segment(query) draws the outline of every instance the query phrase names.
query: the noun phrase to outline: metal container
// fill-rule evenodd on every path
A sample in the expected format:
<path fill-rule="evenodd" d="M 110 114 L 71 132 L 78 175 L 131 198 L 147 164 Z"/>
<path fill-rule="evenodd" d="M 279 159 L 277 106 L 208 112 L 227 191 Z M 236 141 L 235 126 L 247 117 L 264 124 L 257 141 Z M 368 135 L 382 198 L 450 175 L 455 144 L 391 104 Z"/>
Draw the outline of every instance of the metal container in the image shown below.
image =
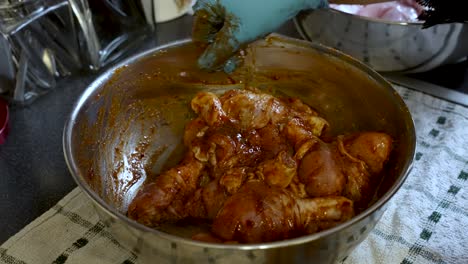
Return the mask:
<path fill-rule="evenodd" d="M 127 248 L 134 251 L 142 263 L 332 263 L 344 259 L 368 234 L 379 220 L 386 208 L 386 204 L 403 183 L 411 166 L 415 149 L 415 133 L 412 119 L 405 104 L 390 84 L 375 72 L 356 60 L 333 49 L 303 41 L 275 35 L 247 47 L 244 65 L 230 75 L 221 72 L 209 73 L 198 70 L 196 61 L 202 50 L 189 41 L 182 41 L 160 47 L 131 58 L 108 71 L 90 85 L 75 105 L 64 131 L 64 152 L 70 170 L 78 185 L 93 200 L 97 212 L 119 242 Z M 194 241 L 188 237 L 196 231 L 192 228 L 169 226 L 158 231 L 142 225 L 126 217 L 128 204 L 144 181 L 160 171 L 164 166 L 176 164 L 182 156 L 181 141 L 185 123 L 193 116 L 189 107 L 190 100 L 198 91 L 207 90 L 221 92 L 234 88 L 240 88 L 250 85 L 278 93 L 298 97 L 312 106 L 331 123 L 330 134 L 368 130 L 384 131 L 392 136 L 397 144 L 390 159 L 385 175 L 377 190 L 376 198 L 369 208 L 349 221 L 331 229 L 315 234 L 288 240 L 270 243 L 241 245 L 213 244 Z"/>
<path fill-rule="evenodd" d="M 354 15 L 331 9 L 318 10 L 301 12 L 295 19 L 296 27 L 304 39 L 324 44 L 342 51 L 362 61 L 378 71 L 385 72 L 393 71 L 410 72 L 424 72 L 445 64 L 454 63 L 464 59 L 468 56 L 468 24 L 454 23 L 437 25 L 426 29 L 422 29 L 423 22 L 394 22 Z"/>

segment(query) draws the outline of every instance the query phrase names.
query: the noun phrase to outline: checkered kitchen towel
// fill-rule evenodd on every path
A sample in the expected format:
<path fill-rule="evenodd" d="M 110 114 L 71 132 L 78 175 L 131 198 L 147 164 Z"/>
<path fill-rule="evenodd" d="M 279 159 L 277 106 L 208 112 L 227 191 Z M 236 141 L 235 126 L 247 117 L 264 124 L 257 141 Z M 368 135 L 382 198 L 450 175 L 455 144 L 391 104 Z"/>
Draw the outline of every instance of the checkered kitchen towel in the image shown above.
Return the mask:
<path fill-rule="evenodd" d="M 408 105 L 414 118 L 417 132 L 417 152 L 413 170 L 402 188 L 391 201 L 388 209 L 376 227 L 366 240 L 348 257 L 344 264 L 361 263 L 395 263 L 399 264 L 424 263 L 468 263 L 468 108 L 435 98 L 413 90 L 401 87 L 396 88 Z M 30 224 L 0 247 L 0 262 L 9 264 L 16 263 L 83 263 L 92 264 L 123 263 L 127 264 L 138 263 L 137 255 L 122 248 L 99 220 L 90 201 L 79 189 L 75 189 L 50 210 Z"/>

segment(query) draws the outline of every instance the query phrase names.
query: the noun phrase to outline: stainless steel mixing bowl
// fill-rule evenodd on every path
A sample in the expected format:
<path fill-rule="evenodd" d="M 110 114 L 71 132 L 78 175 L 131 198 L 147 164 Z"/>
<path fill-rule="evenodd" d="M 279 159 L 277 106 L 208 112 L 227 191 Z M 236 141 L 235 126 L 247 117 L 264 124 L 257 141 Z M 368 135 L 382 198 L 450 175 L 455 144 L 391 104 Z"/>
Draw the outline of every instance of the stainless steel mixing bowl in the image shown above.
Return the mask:
<path fill-rule="evenodd" d="M 412 162 L 415 148 L 415 131 L 410 113 L 402 100 L 389 83 L 375 72 L 350 57 L 329 48 L 279 36 L 271 36 L 265 41 L 260 41 L 250 46 L 246 51 L 245 64 L 231 75 L 204 72 L 197 69 L 196 60 L 202 51 L 188 40 L 157 48 L 129 59 L 105 73 L 90 85 L 75 105 L 64 131 L 64 152 L 70 170 L 77 183 L 95 204 L 96 211 L 120 243 L 137 254 L 141 263 L 331 263 L 344 258 L 368 235 L 382 215 L 390 199 L 404 182 Z M 336 227 L 319 233 L 288 240 L 270 243 L 241 245 L 213 244 L 194 241 L 188 238 L 196 231 L 197 227 L 164 226 L 161 231 L 148 228 L 126 217 L 127 206 L 145 180 L 152 177 L 165 167 L 177 163 L 182 156 L 181 140 L 185 122 L 193 115 L 189 108 L 189 100 L 200 90 L 219 92 L 234 88 L 241 88 L 245 85 L 251 85 L 277 93 L 298 97 L 312 106 L 331 123 L 330 134 L 367 130 L 385 131 L 395 139 L 396 145 L 376 193 L 376 198 L 368 208 L 351 220 Z"/>
<path fill-rule="evenodd" d="M 459 61 L 468 57 L 468 24 L 457 23 L 437 25 L 427 29 L 422 29 L 422 22 L 395 22 L 358 16 L 331 9 L 323 9 L 314 11 L 306 11 L 299 14 L 295 19 L 296 27 L 304 39 L 320 43 L 338 49 L 366 63 L 376 70 L 384 72 L 394 71 L 409 72 L 421 72 L 430 70 L 442 65 Z"/>

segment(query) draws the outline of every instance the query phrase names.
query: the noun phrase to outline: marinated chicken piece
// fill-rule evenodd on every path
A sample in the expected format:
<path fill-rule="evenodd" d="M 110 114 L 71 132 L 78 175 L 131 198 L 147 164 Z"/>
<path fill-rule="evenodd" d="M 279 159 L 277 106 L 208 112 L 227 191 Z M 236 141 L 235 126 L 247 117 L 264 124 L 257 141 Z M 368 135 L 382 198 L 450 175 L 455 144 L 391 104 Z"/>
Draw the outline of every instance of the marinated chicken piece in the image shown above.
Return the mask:
<path fill-rule="evenodd" d="M 326 121 L 318 116 L 308 107 L 296 100 L 292 101 L 291 106 L 284 102 L 268 94 L 246 90 L 231 90 L 221 97 L 222 106 L 228 117 L 239 122 L 241 129 L 259 129 L 264 127 L 269 123 L 274 124 L 283 123 L 292 117 L 296 117 L 309 126 L 315 135 L 320 135 L 324 128 L 328 125 Z"/>
<path fill-rule="evenodd" d="M 338 146 L 343 158 L 344 165 L 343 170 L 347 177 L 348 181 L 345 187 L 345 191 L 344 195 L 354 201 L 360 206 L 365 206 L 372 197 L 373 193 L 372 191 L 373 175 L 379 174 L 382 170 L 385 163 L 389 158 L 392 147 L 392 140 L 390 136 L 384 133 L 370 132 L 364 132 L 345 137 L 338 137 Z"/>
<path fill-rule="evenodd" d="M 246 139 L 246 137 L 239 133 L 233 124 L 229 122 L 226 122 L 215 127 L 211 127 L 206 131 L 205 131 L 203 136 L 194 140 L 190 143 L 191 147 L 189 149 L 198 161 L 204 162 L 209 164 L 215 177 L 224 173 L 225 171 L 235 167 L 249 166 L 257 161 L 261 154 L 259 146 L 252 145 Z"/>
<path fill-rule="evenodd" d="M 218 212 L 221 208 L 228 196 L 227 194 L 216 180 L 213 180 L 205 186 L 198 189 L 189 200 L 185 206 L 188 216 L 198 219 L 205 219 L 212 220 L 216 216 Z"/>
<path fill-rule="evenodd" d="M 207 92 L 202 92 L 197 94 L 195 98 L 191 101 L 191 106 L 194 112 L 197 114 L 210 126 L 223 122 L 227 118 L 226 114 L 223 109 L 221 103 L 219 99 L 215 94 Z"/>
<path fill-rule="evenodd" d="M 304 117 L 304 119 L 303 119 L 306 125 L 308 125 L 309 129 L 311 129 L 312 134 L 313 134 L 316 136 L 320 136 L 328 125 L 328 124 L 323 118 L 315 116 L 309 116 L 311 115 Z"/>
<path fill-rule="evenodd" d="M 386 162 L 389 157 L 391 150 L 392 144 L 392 140 L 390 136 L 386 134 L 382 133 L 372 132 L 364 132 L 344 139 L 344 147 L 351 156 L 363 161 L 368 166 L 369 172 L 374 174 L 382 171 L 384 163 Z"/>
<path fill-rule="evenodd" d="M 322 132 L 326 125 L 326 123 L 322 122 L 318 119 L 316 125 L 315 123 L 309 124 L 302 120 L 298 118 L 292 118 L 287 124 L 284 130 L 284 134 L 289 141 L 294 147 L 297 152 L 301 146 L 302 147 L 305 142 L 310 140 L 315 141 L 316 137 L 321 135 Z"/>
<path fill-rule="evenodd" d="M 306 114 L 316 116 L 318 116 L 318 113 L 313 110 L 306 104 L 299 99 L 295 98 L 288 98 L 283 100 L 284 101 L 298 114 L 300 115 L 302 114 Z"/>
<path fill-rule="evenodd" d="M 300 147 L 296 148 L 296 152 L 294 156 L 297 162 L 300 162 L 309 151 L 320 142 L 320 139 L 319 139 L 315 137 L 305 141 Z"/>
<path fill-rule="evenodd" d="M 329 226 L 333 224 L 338 224 L 349 219 L 354 215 L 353 206 L 353 202 L 343 197 L 332 197 L 308 199 L 301 199 L 296 197 L 288 191 L 284 189 L 275 187 L 270 187 L 259 181 L 252 181 L 247 183 L 234 195 L 229 197 L 213 222 L 212 231 L 218 237 L 226 241 L 238 241 L 242 243 L 253 243 L 266 242 L 290 238 L 305 234 L 309 230 L 318 231 L 322 224 Z"/>
<path fill-rule="evenodd" d="M 209 143 L 210 147 L 209 151 L 210 157 L 209 161 L 211 166 L 221 166 L 225 163 L 232 157 L 236 155 L 237 149 L 242 143 L 237 140 L 236 137 L 238 135 L 231 135 L 216 131 L 219 133 L 215 133 L 209 136 L 206 141 Z"/>
<path fill-rule="evenodd" d="M 341 195 L 344 190 L 344 195 L 359 204 L 364 204 L 370 200 L 373 176 L 381 172 L 385 163 L 388 159 L 390 154 L 392 141 L 390 136 L 386 134 L 373 132 L 356 133 L 346 137 L 339 137 L 337 141 L 329 144 L 320 141 L 309 148 L 307 153 L 302 159 L 298 169 L 298 176 L 305 186 L 307 193 L 310 197 L 317 197 L 333 195 Z"/>
<path fill-rule="evenodd" d="M 292 180 L 296 176 L 297 170 L 297 164 L 291 155 L 284 151 L 279 153 L 275 159 L 265 161 L 258 166 L 257 172 L 264 181 L 269 185 L 273 187 L 285 188 L 288 187 Z"/>
<path fill-rule="evenodd" d="M 186 216 L 185 209 L 185 201 L 194 193 L 198 186 L 198 180 L 204 167 L 202 163 L 189 157 L 178 166 L 167 171 L 158 176 L 155 181 L 146 185 L 138 193 L 129 206 L 128 215 L 139 222 L 148 226 L 156 226 L 163 222 L 173 222 L 182 219 Z"/>
<path fill-rule="evenodd" d="M 354 216 L 354 206 L 364 204 L 373 194 L 372 188 L 375 176 L 380 173 L 390 154 L 392 142 L 391 137 L 383 133 L 368 132 L 339 137 L 329 144 L 321 139 L 321 134 L 329 124 L 308 106 L 298 99 L 279 99 L 256 90 L 231 90 L 219 97 L 209 92 L 199 93 L 191 102 L 192 109 L 198 116 L 186 125 L 183 142 L 187 150 L 185 159 L 177 166 L 162 173 L 152 182 L 146 183 L 129 206 L 128 216 L 141 223 L 153 227 L 166 222 L 175 222 L 186 219 L 204 220 L 212 222 L 211 234 L 198 234 L 192 239 L 217 243 L 250 243 L 274 241 L 308 234 L 332 227 Z"/>
<path fill-rule="evenodd" d="M 304 184 L 300 181 L 298 176 L 296 175 L 297 176 L 293 178 L 290 184 L 286 189 L 292 193 L 294 195 L 299 198 L 307 198 L 309 197 L 305 189 L 305 184 Z"/>
<path fill-rule="evenodd" d="M 188 148 L 192 148 L 192 143 L 195 139 L 200 138 L 204 136 L 209 127 L 206 123 L 202 118 L 198 117 L 190 121 L 186 126 L 184 132 L 184 145 L 188 147 Z"/>
<path fill-rule="evenodd" d="M 232 93 L 225 98 L 221 98 L 222 102 L 222 107 L 226 112 L 229 117 L 239 122 L 240 128 L 245 130 L 250 129 L 257 129 L 265 127 L 271 120 L 274 115 L 284 115 L 286 111 L 274 111 L 272 107 L 275 100 L 273 96 L 267 94 L 255 93 L 247 91 L 234 90 L 227 93 Z"/>
<path fill-rule="evenodd" d="M 263 159 L 272 159 L 276 157 L 280 152 L 285 151 L 292 151 L 292 149 L 286 138 L 282 135 L 281 131 L 278 125 L 270 124 L 261 129 L 253 130 L 247 137 L 247 139 L 252 145 L 257 146 L 261 149 Z"/>
<path fill-rule="evenodd" d="M 291 110 L 290 117 L 293 117 L 292 121 L 295 123 L 289 125 L 299 125 L 303 128 L 305 126 L 307 130 L 315 136 L 320 136 L 324 130 L 329 124 L 326 120 L 318 116 L 318 114 L 308 106 L 298 99 L 290 99 L 286 100 L 290 103 Z"/>
<path fill-rule="evenodd" d="M 372 189 L 372 176 L 366 168 L 365 164 L 362 162 L 358 162 L 345 158 L 344 163 L 344 171 L 346 172 L 347 182 L 344 187 L 344 191 L 343 196 L 344 196 L 352 200 L 360 207 L 366 206 L 366 205 L 371 199 L 373 194 Z"/>
<path fill-rule="evenodd" d="M 224 187 L 225 191 L 230 194 L 233 194 L 237 192 L 247 178 L 249 173 L 252 173 L 250 168 L 246 167 L 240 167 L 236 168 L 233 168 L 228 170 L 221 176 L 219 180 L 219 184 Z"/>
<path fill-rule="evenodd" d="M 305 185 L 306 191 L 310 197 L 334 196 L 341 195 L 342 192 L 346 183 L 346 178 L 342 171 L 343 166 L 342 161 L 336 148 L 332 145 L 327 144 L 321 141 L 318 141 L 303 158 L 298 169 L 298 175 L 300 179 Z"/>
<path fill-rule="evenodd" d="M 217 178 L 224 174 L 228 170 L 238 167 L 250 167 L 259 162 L 262 154 L 260 147 L 252 144 L 246 140 L 242 134 L 236 133 L 233 134 L 228 138 L 233 141 L 225 140 L 220 140 L 223 138 L 222 133 L 228 134 L 234 131 L 232 129 L 225 132 L 220 132 L 219 136 L 209 137 L 207 141 L 212 147 L 213 151 L 211 155 L 216 157 L 216 163 L 210 162 L 214 178 Z"/>

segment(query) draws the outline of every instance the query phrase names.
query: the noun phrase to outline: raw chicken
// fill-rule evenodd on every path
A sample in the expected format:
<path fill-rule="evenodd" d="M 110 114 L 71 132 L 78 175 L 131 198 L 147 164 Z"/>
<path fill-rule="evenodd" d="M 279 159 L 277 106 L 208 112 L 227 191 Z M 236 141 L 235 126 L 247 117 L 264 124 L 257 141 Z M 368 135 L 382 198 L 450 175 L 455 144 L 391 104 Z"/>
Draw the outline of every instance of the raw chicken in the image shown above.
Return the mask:
<path fill-rule="evenodd" d="M 425 9 L 414 0 L 400 0 L 398 1 L 388 2 L 365 5 L 341 5 L 331 4 L 330 7 L 334 9 L 342 11 L 346 13 L 354 14 L 366 17 L 383 19 L 389 21 L 409 22 L 418 20 L 418 17 L 423 11 Z"/>
<path fill-rule="evenodd" d="M 156 226 L 163 222 L 180 220 L 186 217 L 185 201 L 192 196 L 198 187 L 199 177 L 204 167 L 203 163 L 190 157 L 183 161 L 180 165 L 165 172 L 158 176 L 154 182 L 149 183 L 139 192 L 130 205 L 128 211 L 129 217 L 136 219 L 141 223 L 148 226 Z"/>
<path fill-rule="evenodd" d="M 347 180 L 343 168 L 343 162 L 339 153 L 335 145 L 327 144 L 318 140 L 303 158 L 299 167 L 298 174 L 300 179 L 305 185 L 305 190 L 310 197 L 332 196 L 341 195 L 346 184 Z"/>
<path fill-rule="evenodd" d="M 372 175 L 376 175 L 381 172 L 385 163 L 390 155 L 392 144 L 392 138 L 386 134 L 374 132 L 364 132 L 342 137 L 338 137 L 337 141 L 327 144 L 319 140 L 311 147 L 299 166 L 298 173 L 300 180 L 304 183 L 307 194 L 311 197 L 319 197 L 335 195 L 343 195 L 361 206 L 365 206 L 369 202 L 373 195 L 372 188 L 373 179 Z"/>
<path fill-rule="evenodd" d="M 155 181 L 146 183 L 129 206 L 128 216 L 145 225 L 156 227 L 162 223 L 177 222 L 186 219 L 202 220 L 212 223 L 211 233 L 197 234 L 194 239 L 211 242 L 252 243 L 275 241 L 313 233 L 332 227 L 353 217 L 355 203 L 365 204 L 373 194 L 372 184 L 390 155 L 392 139 L 384 133 L 368 132 L 339 137 L 328 144 L 319 137 L 329 124 L 308 106 L 298 99 L 281 99 L 254 89 L 228 91 L 221 96 L 205 92 L 197 94 L 190 104 L 198 116 L 186 125 L 184 141 L 187 151 L 184 160 L 177 166 L 159 175 Z"/>
<path fill-rule="evenodd" d="M 390 155 L 392 147 L 392 141 L 391 137 L 383 133 L 370 132 L 366 132 L 350 136 L 338 138 L 338 144 L 340 152 L 343 158 L 344 166 L 348 181 L 345 187 L 344 195 L 356 202 L 358 206 L 363 207 L 369 202 L 373 195 L 372 188 L 372 175 L 378 175 L 382 170 L 384 164 Z"/>
<path fill-rule="evenodd" d="M 256 243 L 280 240 L 295 237 L 309 233 L 314 233 L 333 223 L 340 223 L 349 219 L 354 215 L 353 204 L 351 200 L 343 197 L 330 197 L 307 199 L 301 199 L 296 197 L 288 191 L 284 189 L 276 187 L 271 187 L 260 181 L 252 181 L 247 183 L 235 194 L 227 199 L 222 208 L 214 220 L 212 229 L 214 234 L 227 241 L 238 241 L 244 243 Z"/>

